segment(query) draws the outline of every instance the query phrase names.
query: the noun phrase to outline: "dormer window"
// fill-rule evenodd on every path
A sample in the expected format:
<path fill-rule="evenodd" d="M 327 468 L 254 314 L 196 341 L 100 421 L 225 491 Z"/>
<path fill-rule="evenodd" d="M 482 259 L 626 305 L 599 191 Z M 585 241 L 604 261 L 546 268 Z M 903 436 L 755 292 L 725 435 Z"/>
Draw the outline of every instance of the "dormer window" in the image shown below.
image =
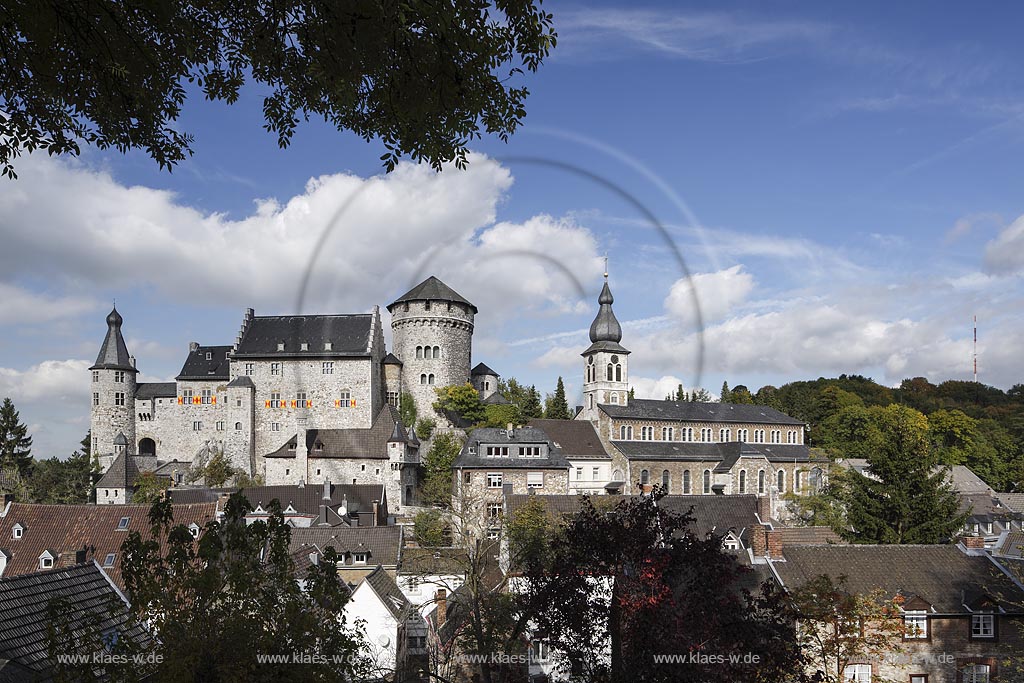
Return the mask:
<path fill-rule="evenodd" d="M 303 341 L 300 345 L 300 350 L 303 351 L 308 351 L 308 343 Z"/>
<path fill-rule="evenodd" d="M 354 553 L 354 564 L 361 565 L 366 564 L 367 557 L 366 553 Z"/>
<path fill-rule="evenodd" d="M 324 349 L 325 351 L 329 351 L 333 350 L 333 343 L 329 341 L 324 343 Z"/>
<path fill-rule="evenodd" d="M 42 553 L 39 558 L 39 569 L 49 569 L 54 567 L 54 562 L 55 558 L 48 549 Z"/>
<path fill-rule="evenodd" d="M 212 353 L 210 352 L 206 352 L 205 356 L 207 361 L 211 361 L 212 359 Z"/>
<path fill-rule="evenodd" d="M 188 527 L 190 535 L 194 538 L 198 538 L 200 532 L 200 528 L 197 524 L 193 522 Z"/>
<path fill-rule="evenodd" d="M 924 610 L 907 610 L 904 615 L 905 627 L 905 633 L 904 638 L 908 640 L 915 639 L 928 639 L 928 625 L 927 612 Z"/>
<path fill-rule="evenodd" d="M 130 522 L 130 517 L 124 515 L 119 521 L 117 529 L 119 531 L 127 530 Z"/>
<path fill-rule="evenodd" d="M 114 567 L 116 557 L 116 553 L 108 553 L 105 558 L 102 566 L 105 568 L 110 568 Z"/>
<path fill-rule="evenodd" d="M 277 347 L 277 351 L 284 351 L 285 349 L 285 343 L 283 342 L 278 342 Z"/>
<path fill-rule="evenodd" d="M 12 528 L 12 535 L 13 539 L 19 539 L 23 537 L 24 533 L 25 527 L 19 523 L 16 523 Z"/>

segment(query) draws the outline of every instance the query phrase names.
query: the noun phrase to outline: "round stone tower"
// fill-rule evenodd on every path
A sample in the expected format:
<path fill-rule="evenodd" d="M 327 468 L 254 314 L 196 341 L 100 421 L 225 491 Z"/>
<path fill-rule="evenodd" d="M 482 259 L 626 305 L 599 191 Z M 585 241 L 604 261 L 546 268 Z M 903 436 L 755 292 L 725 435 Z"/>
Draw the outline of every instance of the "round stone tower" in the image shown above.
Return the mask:
<path fill-rule="evenodd" d="M 472 340 L 476 307 L 436 277 L 431 276 L 389 305 L 388 309 L 392 316 L 393 352 L 401 361 L 402 389 L 414 397 L 419 418 L 434 418 L 440 426 L 444 421 L 431 407 L 437 399 L 435 388 L 463 384 L 469 381 Z"/>
<path fill-rule="evenodd" d="M 115 438 L 119 436 L 127 443 L 120 444 L 128 454 L 136 454 L 135 402 L 137 370 L 134 359 L 129 354 L 121 332 L 123 319 L 115 307 L 106 318 L 108 329 L 95 364 L 90 369 L 91 381 L 90 385 L 92 454 L 98 458 L 101 466 L 105 471 L 113 461 L 115 453 Z"/>

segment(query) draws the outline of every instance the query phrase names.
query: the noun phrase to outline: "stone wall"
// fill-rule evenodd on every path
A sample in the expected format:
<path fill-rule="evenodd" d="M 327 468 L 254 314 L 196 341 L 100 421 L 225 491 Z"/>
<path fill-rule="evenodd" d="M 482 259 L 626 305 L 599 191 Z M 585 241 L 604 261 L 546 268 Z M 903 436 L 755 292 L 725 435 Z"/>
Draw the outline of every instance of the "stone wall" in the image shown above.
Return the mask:
<path fill-rule="evenodd" d="M 127 437 L 129 453 L 136 453 L 136 426 L 135 411 L 136 373 L 129 371 L 99 370 L 90 372 L 90 391 L 89 398 L 91 410 L 90 430 L 93 441 L 92 453 L 102 456 L 113 453 L 113 441 L 118 433 L 122 433 Z M 124 406 L 115 405 L 115 394 L 124 394 Z M 99 405 L 93 405 L 94 394 L 98 394 Z M 118 372 L 123 376 L 123 381 L 115 381 Z M 97 373 L 97 381 L 91 381 L 93 372 Z M 104 463 L 109 467 L 112 459 Z"/>

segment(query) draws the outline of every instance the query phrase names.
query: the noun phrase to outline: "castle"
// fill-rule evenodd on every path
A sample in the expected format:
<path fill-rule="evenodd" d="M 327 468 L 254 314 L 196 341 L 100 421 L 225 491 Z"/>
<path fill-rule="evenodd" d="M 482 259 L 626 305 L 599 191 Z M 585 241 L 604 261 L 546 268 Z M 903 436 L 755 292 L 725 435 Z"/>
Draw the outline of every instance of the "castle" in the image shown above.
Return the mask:
<path fill-rule="evenodd" d="M 107 317 L 107 333 L 91 371 L 91 446 L 106 474 L 97 487 L 97 503 L 125 503 L 138 470 L 152 470 L 178 481 L 191 466 L 201 467 L 214 453 L 223 452 L 232 466 L 252 475 L 264 475 L 268 484 L 331 481 L 342 483 L 385 483 L 390 503 L 397 508 L 411 499 L 415 487 L 420 444 L 414 430 L 404 428 L 397 412 L 402 395 L 411 396 L 420 416 L 434 415 L 435 388 L 474 381 L 484 399 L 492 396 L 499 376 L 482 363 L 470 370 L 475 306 L 436 277 L 428 278 L 389 305 L 394 349 L 386 351 L 379 307 L 366 314 L 275 316 L 259 316 L 247 309 L 234 345 L 209 346 L 193 342 L 180 372 L 173 383 L 138 383 L 136 360 L 130 355 L 122 334 L 123 318 L 115 309 Z"/>

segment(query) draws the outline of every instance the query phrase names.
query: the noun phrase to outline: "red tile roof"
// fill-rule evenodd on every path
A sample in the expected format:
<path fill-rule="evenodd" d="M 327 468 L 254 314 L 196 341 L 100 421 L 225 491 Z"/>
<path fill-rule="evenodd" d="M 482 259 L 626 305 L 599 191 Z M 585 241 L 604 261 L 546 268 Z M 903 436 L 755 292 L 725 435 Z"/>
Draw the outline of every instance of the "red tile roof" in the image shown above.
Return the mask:
<path fill-rule="evenodd" d="M 10 556 L 2 578 L 24 575 L 39 571 L 39 557 L 47 548 L 58 554 L 54 567 L 75 565 L 77 551 L 88 546 L 87 560 L 95 559 L 102 565 L 108 554 L 115 553 L 114 566 L 103 569 L 123 591 L 124 586 L 121 575 L 121 545 L 131 531 L 137 531 L 145 538 L 149 538 L 150 526 L 148 516 L 150 505 L 50 505 L 13 503 L 5 511 L 0 509 L 0 549 Z M 186 525 L 194 523 L 201 527 L 216 517 L 216 502 L 191 505 L 178 505 L 173 507 L 175 522 Z M 16 523 L 25 528 L 22 537 L 14 539 L 13 528 Z M 127 529 L 119 530 L 120 519 L 128 517 Z"/>

